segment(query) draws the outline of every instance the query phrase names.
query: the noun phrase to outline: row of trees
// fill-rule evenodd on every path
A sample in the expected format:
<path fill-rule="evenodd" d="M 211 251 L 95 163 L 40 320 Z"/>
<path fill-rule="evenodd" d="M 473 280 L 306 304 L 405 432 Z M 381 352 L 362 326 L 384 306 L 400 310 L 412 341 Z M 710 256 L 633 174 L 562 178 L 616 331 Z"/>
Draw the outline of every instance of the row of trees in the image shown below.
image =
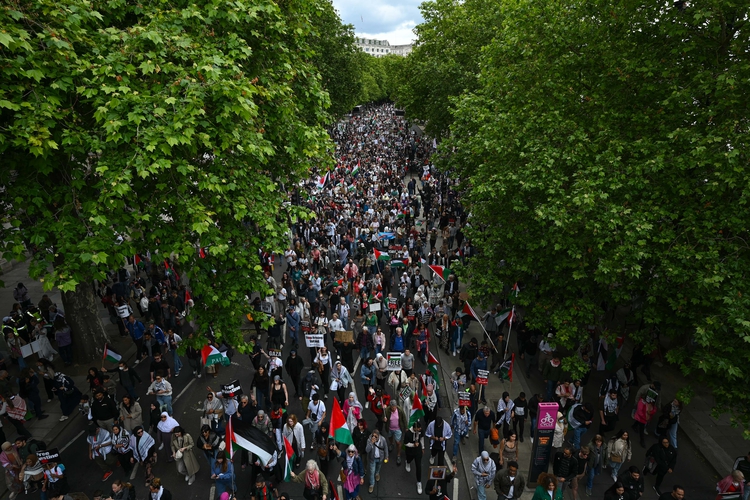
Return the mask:
<path fill-rule="evenodd" d="M 238 0 L 230 4 L 212 0 L 159 0 L 143 3 L 130 0 L 41 0 L 33 2 L 8 2 L 0 12 L 0 134 L 2 221 L 1 231 L 5 257 L 21 258 L 31 249 L 31 275 L 60 290 L 82 361 L 99 356 L 106 337 L 97 316 L 92 284 L 137 252 L 152 251 L 157 262 L 171 254 L 189 274 L 193 295 L 201 298 L 193 311 L 203 333 L 210 323 L 217 334 L 243 351 L 239 323 L 247 309 L 246 294 L 265 288 L 258 260 L 258 248 L 277 250 L 286 245 L 286 233 L 292 220 L 309 216 L 303 209 L 287 203 L 286 188 L 333 163 L 326 127 L 364 98 L 379 96 L 380 89 L 370 90 L 370 70 L 355 47 L 352 27 L 343 25 L 329 0 Z M 208 258 L 199 258 L 198 247 L 207 248 Z"/>
<path fill-rule="evenodd" d="M 750 394 L 744 389 L 750 379 L 750 251 L 748 231 L 750 188 L 747 142 L 750 112 L 750 29 L 747 3 L 730 0 L 691 2 L 518 1 L 482 0 L 433 0 L 422 5 L 425 23 L 419 26 L 417 47 L 402 67 L 394 93 L 409 115 L 425 120 L 428 132 L 441 139 L 437 163 L 460 178 L 471 217 L 469 235 L 483 256 L 463 271 L 480 297 L 502 293 L 515 282 L 524 282 L 527 291 L 518 297 L 531 327 L 557 329 L 556 345 L 571 350 L 589 337 L 584 325 L 602 323 L 607 311 L 627 310 L 638 329 L 634 341 L 652 345 L 655 334 L 668 349 L 667 359 L 680 368 L 688 379 L 708 383 L 716 397 L 716 412 L 730 412 L 746 426 L 750 421 Z M 564 361 L 572 372 L 580 369 L 576 357 Z"/>

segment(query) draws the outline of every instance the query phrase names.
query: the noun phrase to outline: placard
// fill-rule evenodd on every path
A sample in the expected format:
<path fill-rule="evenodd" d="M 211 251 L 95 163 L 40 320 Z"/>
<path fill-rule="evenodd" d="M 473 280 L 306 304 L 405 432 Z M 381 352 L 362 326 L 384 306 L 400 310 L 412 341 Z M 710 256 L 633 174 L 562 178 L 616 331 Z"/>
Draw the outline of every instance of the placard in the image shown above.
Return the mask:
<path fill-rule="evenodd" d="M 234 380 L 228 384 L 221 386 L 221 392 L 224 397 L 234 397 L 243 394 L 241 386 L 238 380 Z"/>
<path fill-rule="evenodd" d="M 387 371 L 396 371 L 401 370 L 401 359 L 402 353 L 398 352 L 388 352 L 386 356 L 387 360 Z"/>
<path fill-rule="evenodd" d="M 350 330 L 342 331 L 340 330 L 335 332 L 335 340 L 336 342 L 351 343 L 353 342 L 353 331 L 348 331 Z"/>
<path fill-rule="evenodd" d="M 368 307 L 368 310 L 372 312 L 376 312 L 381 311 L 381 303 L 379 302 L 372 302 L 374 303 L 370 303 Z"/>
<path fill-rule="evenodd" d="M 479 385 L 487 385 L 488 383 L 489 370 L 484 370 L 478 369 L 477 372 L 476 383 Z"/>
<path fill-rule="evenodd" d="M 273 315 L 273 307 L 271 303 L 266 301 L 262 301 L 260 305 L 261 311 L 269 315 Z"/>
<path fill-rule="evenodd" d="M 303 333 L 306 333 L 312 331 L 312 329 L 309 321 L 303 321 L 305 320 L 301 321 L 300 322 L 300 328 Z"/>
<path fill-rule="evenodd" d="M 412 398 L 412 391 L 410 387 L 408 386 L 404 386 L 406 387 L 402 388 L 399 394 L 400 399 L 404 402 Z"/>
<path fill-rule="evenodd" d="M 325 347 L 325 343 L 324 334 L 313 333 L 305 334 L 305 340 L 306 346 L 312 348 L 316 348 Z"/>
<path fill-rule="evenodd" d="M 429 480 L 437 480 L 439 481 L 444 480 L 447 475 L 447 466 L 429 466 Z"/>
<path fill-rule="evenodd" d="M 471 405 L 471 394 L 467 392 L 463 391 L 458 393 L 459 405 L 459 406 L 463 406 L 470 407 Z"/>
<path fill-rule="evenodd" d="M 267 352 L 267 356 L 268 354 L 269 358 L 274 357 L 281 359 L 282 355 L 282 351 L 280 350 L 274 349 L 269 349 Z"/>
<path fill-rule="evenodd" d="M 59 458 L 59 453 L 57 448 L 41 451 L 36 452 L 37 457 L 42 464 L 46 464 L 52 462 L 56 462 Z"/>
<path fill-rule="evenodd" d="M 41 343 L 39 340 L 35 340 L 30 343 L 21 346 L 21 353 L 24 358 L 28 357 L 35 353 L 39 353 L 41 350 Z"/>

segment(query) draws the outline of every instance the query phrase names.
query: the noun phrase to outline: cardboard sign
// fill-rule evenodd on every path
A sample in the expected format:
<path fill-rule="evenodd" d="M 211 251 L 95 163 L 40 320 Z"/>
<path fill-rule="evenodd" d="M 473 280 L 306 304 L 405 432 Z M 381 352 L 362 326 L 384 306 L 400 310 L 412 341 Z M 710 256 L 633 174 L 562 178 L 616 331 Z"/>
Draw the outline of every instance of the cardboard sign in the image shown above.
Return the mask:
<path fill-rule="evenodd" d="M 243 394 L 241 386 L 238 380 L 234 380 L 228 384 L 221 386 L 221 391 L 224 397 L 234 397 Z"/>
<path fill-rule="evenodd" d="M 488 380 L 489 372 L 488 370 L 477 370 L 476 384 L 481 385 L 486 385 L 488 384 Z"/>
<path fill-rule="evenodd" d="M 396 371 L 401 370 L 401 359 L 402 353 L 398 352 L 388 352 L 386 356 L 387 362 L 387 371 Z"/>
<path fill-rule="evenodd" d="M 335 340 L 336 342 L 351 343 L 353 342 L 353 331 L 347 331 L 349 330 L 345 331 L 336 331 L 335 334 Z"/>
<path fill-rule="evenodd" d="M 402 389 L 401 390 L 399 394 L 400 399 L 404 402 L 412 398 L 412 392 L 410 387 L 408 386 L 407 386 Z"/>
<path fill-rule="evenodd" d="M 459 402 L 459 406 L 463 406 L 470 407 L 471 405 L 471 394 L 467 392 L 463 391 L 458 393 Z"/>
<path fill-rule="evenodd" d="M 324 334 L 309 333 L 305 335 L 305 342 L 307 347 L 316 348 L 325 347 L 325 343 Z"/>
<path fill-rule="evenodd" d="M 281 359 L 282 355 L 282 351 L 281 350 L 273 349 L 269 349 L 267 352 L 269 358 L 274 357 Z"/>
<path fill-rule="evenodd" d="M 381 303 L 379 302 L 374 302 L 369 304 L 369 311 L 375 312 L 380 311 L 381 311 Z"/>
<path fill-rule="evenodd" d="M 36 454 L 39 460 L 42 464 L 46 464 L 52 462 L 57 462 L 59 458 L 59 453 L 57 448 L 47 450 L 43 451 L 37 451 Z"/>

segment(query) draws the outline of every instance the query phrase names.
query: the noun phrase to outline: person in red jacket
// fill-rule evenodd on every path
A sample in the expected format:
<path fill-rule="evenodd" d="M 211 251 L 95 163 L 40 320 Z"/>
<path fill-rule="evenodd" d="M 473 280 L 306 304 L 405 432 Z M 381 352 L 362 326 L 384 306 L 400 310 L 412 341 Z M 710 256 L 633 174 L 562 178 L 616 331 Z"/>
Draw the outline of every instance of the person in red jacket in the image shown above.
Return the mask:
<path fill-rule="evenodd" d="M 370 409 L 376 415 L 377 428 L 381 433 L 383 430 L 383 419 L 384 411 L 389 405 L 391 398 L 388 394 L 384 393 L 381 388 L 374 389 L 370 388 L 367 398 L 368 402 L 370 402 Z"/>

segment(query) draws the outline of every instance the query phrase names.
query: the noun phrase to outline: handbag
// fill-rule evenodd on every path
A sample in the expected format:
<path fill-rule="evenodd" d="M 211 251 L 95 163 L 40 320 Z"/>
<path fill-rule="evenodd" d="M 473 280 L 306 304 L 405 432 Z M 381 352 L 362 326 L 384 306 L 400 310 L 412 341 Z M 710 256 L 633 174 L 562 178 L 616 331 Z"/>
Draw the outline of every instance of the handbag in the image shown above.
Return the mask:
<path fill-rule="evenodd" d="M 183 454 L 182 451 L 178 450 L 177 450 L 174 455 L 176 460 L 179 460 L 183 458 Z"/>
<path fill-rule="evenodd" d="M 490 431 L 490 440 L 493 444 L 498 443 L 499 443 L 500 439 L 499 434 L 499 430 L 496 428 L 492 428 Z"/>
<path fill-rule="evenodd" d="M 614 453 L 611 453 L 609 458 L 611 462 L 616 463 L 622 463 L 622 458 L 621 456 Z"/>
<path fill-rule="evenodd" d="M 339 473 L 340 473 L 340 479 L 342 483 L 345 483 L 347 478 L 347 474 L 342 468 Z"/>
<path fill-rule="evenodd" d="M 319 458 L 323 459 L 327 459 L 328 451 L 326 445 L 319 445 L 317 451 Z"/>

